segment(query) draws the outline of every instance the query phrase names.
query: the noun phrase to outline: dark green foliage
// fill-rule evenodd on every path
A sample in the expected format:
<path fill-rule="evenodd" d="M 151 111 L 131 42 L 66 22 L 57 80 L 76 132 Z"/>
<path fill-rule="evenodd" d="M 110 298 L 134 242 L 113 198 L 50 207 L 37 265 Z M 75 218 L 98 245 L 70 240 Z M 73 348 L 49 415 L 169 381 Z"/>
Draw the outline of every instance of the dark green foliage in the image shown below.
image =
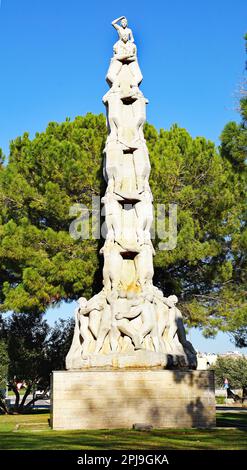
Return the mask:
<path fill-rule="evenodd" d="M 158 251 L 155 258 L 156 274 L 156 281 L 167 294 L 174 292 L 180 297 L 183 311 L 191 325 L 205 325 L 205 334 L 211 334 L 219 330 L 233 330 L 244 320 L 246 313 L 246 305 L 244 297 L 244 285 L 239 286 L 239 281 L 244 275 L 240 262 L 244 254 L 246 240 L 242 230 L 242 224 L 244 213 L 242 175 L 236 174 L 232 164 L 217 152 L 214 144 L 201 137 L 193 139 L 186 130 L 174 126 L 168 131 L 162 130 L 158 133 L 147 125 L 147 135 L 152 135 L 152 143 L 149 147 L 152 167 L 151 184 L 155 202 L 178 204 L 178 234 L 177 247 L 171 251 Z"/>
<path fill-rule="evenodd" d="M 7 411 L 4 399 L 5 399 L 5 394 L 8 381 L 8 372 L 9 360 L 6 342 L 2 339 L 0 339 L 0 410 L 2 410 L 5 412 Z"/>
<path fill-rule="evenodd" d="M 41 314 L 51 305 L 77 298 L 82 294 L 88 297 L 102 288 L 102 261 L 98 255 L 100 244 L 89 235 L 89 239 L 75 240 L 69 235 L 69 228 L 76 215 L 70 215 L 70 208 L 75 204 L 84 204 L 91 210 L 92 196 L 100 196 L 105 191 L 102 173 L 102 153 L 107 134 L 104 115 L 96 116 L 90 113 L 83 117 L 78 117 L 72 122 L 50 123 L 45 132 L 39 134 L 31 141 L 27 133 L 11 142 L 9 161 L 6 166 L 0 165 L 0 310 L 34 314 Z M 240 101 L 241 123 L 228 123 L 222 133 L 220 150 L 203 137 L 192 138 L 187 131 L 175 125 L 169 130 L 157 130 L 148 123 L 145 127 L 145 135 L 149 149 L 152 168 L 150 182 L 155 204 L 176 204 L 178 208 L 178 235 L 176 248 L 169 251 L 159 251 L 160 239 L 157 234 L 154 243 L 156 249 L 155 266 L 155 283 L 167 294 L 176 293 L 180 300 L 180 305 L 188 325 L 203 327 L 205 336 L 215 334 L 219 329 L 234 334 L 237 330 L 238 340 L 243 341 L 247 323 L 246 288 L 246 254 L 247 250 L 246 207 L 247 103 L 245 83 Z"/>
<path fill-rule="evenodd" d="M 238 229 L 235 234 L 233 240 L 233 251 L 229 254 L 234 257 L 234 268 L 233 275 L 234 283 L 232 287 L 235 292 L 237 311 L 240 303 L 246 301 L 247 269 L 247 210 L 246 212 L 247 202 L 246 192 L 247 186 L 247 174 L 246 170 L 247 156 L 247 81 L 246 74 L 240 92 L 241 96 L 239 109 L 241 118 L 241 123 L 230 122 L 226 125 L 221 136 L 221 147 L 220 149 L 222 157 L 231 163 L 232 171 L 231 178 L 234 185 L 234 189 L 238 187 L 239 198 L 238 196 L 239 203 L 236 202 L 235 212 L 239 214 L 237 218 L 238 222 Z M 236 344 L 240 347 L 245 347 L 247 343 L 247 317 L 246 308 L 241 308 L 239 312 L 239 326 L 236 322 L 236 330 L 233 335 Z M 247 34 L 244 39 L 247 41 Z"/>
<path fill-rule="evenodd" d="M 243 388 L 247 387 L 247 359 L 244 357 L 235 358 L 231 357 L 218 357 L 216 364 L 212 368 L 215 372 L 215 378 L 216 386 L 220 388 L 224 385 L 224 379 L 227 378 L 229 382 L 230 387 L 234 389 Z"/>
<path fill-rule="evenodd" d="M 1 223 L 0 228 L 0 290 L 1 310 L 37 314 L 46 310 L 49 305 L 77 298 L 82 294 L 88 296 L 101 289 L 101 269 L 98 255 L 99 243 L 95 239 L 73 240 L 69 233 L 70 222 L 76 217 L 69 215 L 70 207 L 76 203 L 84 203 L 91 210 L 91 196 L 103 194 L 104 186 L 102 172 L 102 152 L 106 137 L 105 117 L 89 114 L 61 124 L 50 123 L 44 133 L 37 134 L 34 140 L 30 140 L 27 134 L 11 143 L 9 163 L 0 174 Z M 160 203 L 176 203 L 178 207 L 178 234 L 177 247 L 171 251 L 159 251 L 159 239 L 156 235 L 154 242 L 157 254 L 155 258 L 155 281 L 167 294 L 174 293 L 179 296 L 182 309 L 188 324 L 204 327 L 205 334 L 214 334 L 218 329 L 233 331 L 246 323 L 246 304 L 244 298 L 245 273 L 242 267 L 247 240 L 243 225 L 244 216 L 243 193 L 244 172 L 236 169 L 234 162 L 223 154 L 219 154 L 213 143 L 201 137 L 193 139 L 186 130 L 174 125 L 170 130 L 157 132 L 153 126 L 146 124 L 145 131 L 152 169 L 150 182 L 155 204 Z"/>
<path fill-rule="evenodd" d="M 71 343 L 74 325 L 72 320 L 65 321 L 60 319 L 52 329 L 41 315 L 26 313 L 14 314 L 4 322 L 4 328 L 1 334 L 0 345 L 0 359 L 2 359 L 0 373 L 4 366 L 4 372 L 5 388 L 7 383 L 15 394 L 15 410 L 21 412 L 26 408 L 30 408 L 35 400 L 27 401 L 27 398 L 37 387 L 45 390 L 50 388 L 50 375 L 53 370 L 59 370 L 64 369 L 64 362 Z M 17 385 L 19 381 L 25 384 L 24 396 L 21 397 Z"/>
<path fill-rule="evenodd" d="M 100 195 L 101 185 L 102 148 L 106 137 L 105 120 L 103 115 L 95 116 L 88 114 L 85 118 L 77 117 L 73 123 L 67 121 L 62 124 L 50 123 L 45 133 L 37 134 L 32 142 L 26 134 L 11 143 L 9 163 L 0 175 L 0 219 L 2 223 L 0 227 L 0 295 L 3 310 L 12 310 L 16 312 L 43 312 L 52 303 L 77 297 L 82 293 L 90 296 L 92 292 L 93 279 L 98 262 L 97 242 L 89 240 L 74 241 L 69 234 L 69 225 L 75 217 L 69 215 L 70 207 L 76 203 L 86 204 L 90 208 L 92 195 Z"/>

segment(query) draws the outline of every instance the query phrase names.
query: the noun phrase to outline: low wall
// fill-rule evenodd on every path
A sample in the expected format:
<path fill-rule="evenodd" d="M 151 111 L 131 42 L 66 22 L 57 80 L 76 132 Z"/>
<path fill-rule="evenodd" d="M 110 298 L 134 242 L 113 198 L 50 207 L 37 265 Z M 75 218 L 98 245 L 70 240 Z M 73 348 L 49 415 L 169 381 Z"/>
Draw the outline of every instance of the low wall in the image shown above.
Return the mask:
<path fill-rule="evenodd" d="M 57 371 L 52 373 L 51 425 L 53 429 L 95 429 L 132 428 L 134 423 L 150 424 L 156 428 L 171 428 L 210 427 L 215 426 L 215 408 L 214 375 L 213 371 L 198 371 L 144 370 L 98 371 Z"/>

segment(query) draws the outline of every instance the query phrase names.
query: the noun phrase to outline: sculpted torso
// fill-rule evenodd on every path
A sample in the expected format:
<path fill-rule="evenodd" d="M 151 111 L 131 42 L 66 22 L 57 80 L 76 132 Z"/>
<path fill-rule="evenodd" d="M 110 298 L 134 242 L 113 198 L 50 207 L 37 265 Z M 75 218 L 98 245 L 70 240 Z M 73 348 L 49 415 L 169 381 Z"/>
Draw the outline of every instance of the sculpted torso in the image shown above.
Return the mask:
<path fill-rule="evenodd" d="M 134 41 L 134 39 L 133 34 L 131 29 L 127 27 L 129 25 L 125 16 L 122 16 L 112 21 L 112 25 L 117 31 L 119 35 L 119 38 L 120 40 L 125 42 L 129 41 L 133 43 Z M 121 21 L 120 25 L 119 26 L 118 22 Z"/>

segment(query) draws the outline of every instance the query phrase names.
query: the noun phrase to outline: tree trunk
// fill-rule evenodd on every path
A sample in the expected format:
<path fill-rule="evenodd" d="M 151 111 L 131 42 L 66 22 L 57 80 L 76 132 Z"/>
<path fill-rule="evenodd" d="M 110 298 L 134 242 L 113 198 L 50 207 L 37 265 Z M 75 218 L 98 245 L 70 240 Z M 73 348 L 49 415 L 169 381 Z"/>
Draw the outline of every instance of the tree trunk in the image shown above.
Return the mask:
<path fill-rule="evenodd" d="M 19 406 L 18 409 L 19 412 L 22 413 L 24 408 L 25 402 L 27 398 L 31 391 L 33 384 L 34 383 L 31 383 L 28 385 L 23 397 Z"/>
<path fill-rule="evenodd" d="M 0 398 L 0 409 L 1 409 L 3 410 L 5 414 L 9 414 L 9 411 L 5 403 L 5 400 L 2 398 Z"/>
<path fill-rule="evenodd" d="M 242 402 L 243 404 L 247 404 L 247 386 L 243 386 L 242 389 Z"/>
<path fill-rule="evenodd" d="M 16 385 L 13 383 L 11 383 L 11 388 L 15 394 L 15 399 L 14 410 L 18 412 L 19 405 L 20 399 L 20 394 L 18 390 Z"/>

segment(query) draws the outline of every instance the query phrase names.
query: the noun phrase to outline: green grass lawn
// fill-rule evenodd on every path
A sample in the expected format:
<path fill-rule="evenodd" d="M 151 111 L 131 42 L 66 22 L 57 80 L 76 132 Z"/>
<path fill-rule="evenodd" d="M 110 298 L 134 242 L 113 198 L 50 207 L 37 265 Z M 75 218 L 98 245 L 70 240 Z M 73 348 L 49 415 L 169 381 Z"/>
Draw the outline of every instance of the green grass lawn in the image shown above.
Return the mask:
<path fill-rule="evenodd" d="M 188 429 L 158 429 L 151 432 L 139 432 L 131 430 L 117 430 L 69 431 L 53 431 L 49 428 L 48 423 L 49 413 L 37 413 L 28 415 L 13 415 L 9 416 L 3 415 L 0 416 L 0 450 L 10 449 L 57 450 L 63 449 L 78 450 L 100 450 L 115 449 L 124 450 L 139 449 L 182 450 L 191 449 L 240 450 L 247 449 L 247 413 L 217 413 L 217 425 L 223 427 L 240 427 L 237 429 L 223 429 L 217 428 L 210 430 Z"/>
<path fill-rule="evenodd" d="M 9 389 L 7 398 L 12 397 L 16 396 L 15 395 L 15 394 L 11 389 L 10 391 Z M 21 391 L 20 393 L 20 397 L 22 397 L 23 396 L 25 391 Z"/>

